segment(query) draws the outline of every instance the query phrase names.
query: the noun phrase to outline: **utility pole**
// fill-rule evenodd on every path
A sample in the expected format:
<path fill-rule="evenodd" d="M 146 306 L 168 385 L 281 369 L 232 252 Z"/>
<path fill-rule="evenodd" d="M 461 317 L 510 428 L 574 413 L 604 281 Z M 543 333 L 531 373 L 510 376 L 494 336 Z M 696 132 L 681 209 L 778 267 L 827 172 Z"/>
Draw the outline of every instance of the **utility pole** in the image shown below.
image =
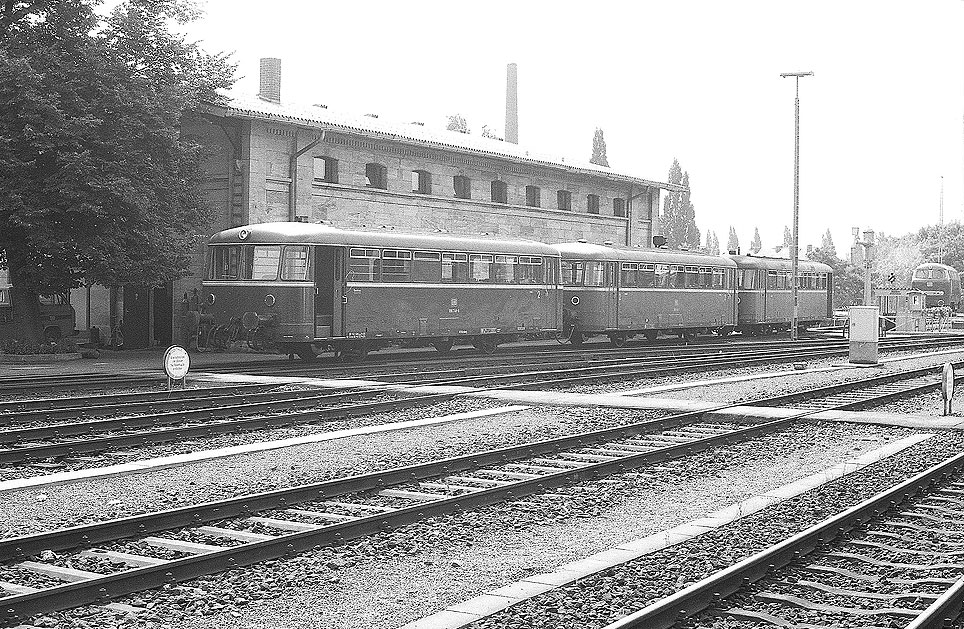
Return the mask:
<path fill-rule="evenodd" d="M 938 242 L 938 257 L 937 261 L 939 264 L 943 264 L 944 256 L 943 234 L 944 230 L 943 228 L 944 210 L 943 204 L 944 192 L 944 178 L 942 174 L 941 179 L 940 195 L 939 210 L 939 219 Z"/>
<path fill-rule="evenodd" d="M 794 193 L 792 238 L 791 255 L 792 319 L 790 331 L 791 335 L 791 340 L 796 341 L 798 337 L 799 303 L 798 287 L 799 229 L 799 169 L 800 121 L 799 78 L 807 76 L 813 76 L 813 72 L 798 72 L 796 73 L 780 73 L 783 78 L 791 77 L 795 78 L 796 87 L 795 106 L 795 137 L 794 160 Z"/>

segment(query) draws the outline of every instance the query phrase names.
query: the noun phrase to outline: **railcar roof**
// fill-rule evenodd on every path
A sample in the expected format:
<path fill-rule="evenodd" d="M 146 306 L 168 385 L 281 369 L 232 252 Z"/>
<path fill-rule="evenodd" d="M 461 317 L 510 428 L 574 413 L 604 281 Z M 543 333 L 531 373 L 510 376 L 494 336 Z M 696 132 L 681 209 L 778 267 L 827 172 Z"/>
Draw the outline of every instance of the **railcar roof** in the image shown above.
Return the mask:
<path fill-rule="evenodd" d="M 955 268 L 951 266 L 938 263 L 920 263 L 915 269 L 942 269 L 957 272 Z"/>
<path fill-rule="evenodd" d="M 792 270 L 792 260 L 785 258 L 779 258 L 756 256 L 729 255 L 728 257 L 734 261 L 740 269 L 775 270 L 783 270 L 788 271 Z M 832 268 L 828 265 L 810 260 L 800 259 L 798 262 L 798 271 L 812 272 L 833 273 Z"/>
<path fill-rule="evenodd" d="M 737 266 L 726 257 L 691 252 L 609 246 L 578 242 L 550 245 L 555 249 L 566 259 L 648 262 L 658 264 L 677 264 L 710 266 L 733 267 Z"/>
<path fill-rule="evenodd" d="M 468 251 L 529 255 L 540 255 L 557 256 L 558 252 L 547 245 L 536 241 L 498 239 L 464 238 L 456 236 L 415 234 L 392 231 L 377 232 L 346 230 L 326 225 L 296 222 L 275 222 L 249 225 L 225 230 L 213 235 L 208 244 L 311 244 L 322 245 L 388 247 L 393 248 Z M 247 231 L 246 237 L 241 239 L 241 231 Z"/>

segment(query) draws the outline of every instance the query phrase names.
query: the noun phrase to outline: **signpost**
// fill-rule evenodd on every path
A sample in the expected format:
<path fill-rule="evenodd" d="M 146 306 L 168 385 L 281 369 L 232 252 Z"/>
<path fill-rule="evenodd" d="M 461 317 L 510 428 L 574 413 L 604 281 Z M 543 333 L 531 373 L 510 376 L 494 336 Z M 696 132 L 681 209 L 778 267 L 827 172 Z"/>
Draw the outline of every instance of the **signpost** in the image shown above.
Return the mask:
<path fill-rule="evenodd" d="M 185 386 L 185 379 L 190 367 L 190 358 L 188 352 L 182 347 L 175 345 L 168 348 L 164 355 L 163 361 L 164 369 L 168 377 L 168 390 L 171 390 L 175 381 L 180 381 L 182 387 Z"/>
<path fill-rule="evenodd" d="M 952 364 L 948 362 L 944 364 L 943 368 L 941 385 L 941 391 L 944 402 L 944 417 L 952 413 L 952 403 L 954 392 L 954 370 Z"/>

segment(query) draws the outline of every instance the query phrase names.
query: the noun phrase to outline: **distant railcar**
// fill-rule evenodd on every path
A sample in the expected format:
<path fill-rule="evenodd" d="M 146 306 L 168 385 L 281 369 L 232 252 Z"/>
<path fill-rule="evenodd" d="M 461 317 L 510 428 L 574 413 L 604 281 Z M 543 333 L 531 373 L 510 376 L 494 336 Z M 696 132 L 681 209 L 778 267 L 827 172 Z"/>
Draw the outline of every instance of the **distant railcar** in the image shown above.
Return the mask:
<path fill-rule="evenodd" d="M 205 319 L 217 326 L 233 325 L 283 350 L 309 359 L 319 351 L 358 356 L 388 345 L 431 346 L 446 352 L 456 343 L 472 344 L 489 353 L 499 344 L 522 337 L 557 336 L 561 325 L 561 292 L 558 287 L 559 253 L 536 241 L 488 240 L 383 232 L 350 231 L 317 224 L 287 222 L 262 224 L 230 229 L 214 235 L 208 245 L 208 273 L 205 282 Z"/>
<path fill-rule="evenodd" d="M 951 266 L 935 263 L 924 263 L 916 267 L 912 276 L 911 287 L 925 293 L 926 307 L 934 307 L 947 306 L 957 311 L 961 304 L 961 286 L 959 272 Z"/>
<path fill-rule="evenodd" d="M 577 242 L 553 245 L 562 257 L 563 307 L 564 333 L 572 343 L 578 344 L 593 336 L 606 335 L 614 346 L 621 346 L 635 335 L 642 334 L 652 341 L 661 331 L 690 337 L 704 331 L 727 334 L 736 328 L 735 278 L 736 263 L 724 257 L 688 252 L 612 247 Z"/>
<path fill-rule="evenodd" d="M 731 256 L 738 268 L 737 276 L 738 330 L 748 335 L 769 334 L 788 331 L 792 323 L 792 261 L 788 259 L 757 256 Z M 832 268 L 824 264 L 806 260 L 798 260 L 798 324 L 801 328 L 819 323 L 832 315 L 832 297 L 833 279 Z"/>

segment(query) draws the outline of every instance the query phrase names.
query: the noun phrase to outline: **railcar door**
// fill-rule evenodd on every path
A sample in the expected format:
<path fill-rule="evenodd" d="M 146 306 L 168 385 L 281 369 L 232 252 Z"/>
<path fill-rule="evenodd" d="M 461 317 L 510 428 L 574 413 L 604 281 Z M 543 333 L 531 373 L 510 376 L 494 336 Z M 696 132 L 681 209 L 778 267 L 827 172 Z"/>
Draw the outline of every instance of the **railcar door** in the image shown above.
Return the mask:
<path fill-rule="evenodd" d="M 619 296 L 616 278 L 617 272 L 617 262 L 606 262 L 606 275 L 605 280 L 607 299 L 607 308 L 608 312 L 607 321 L 607 328 L 612 329 L 618 327 L 618 300 Z"/>
<path fill-rule="evenodd" d="M 314 302 L 315 338 L 327 338 L 344 336 L 343 323 L 344 267 L 344 250 L 338 247 L 322 246 L 316 246 L 314 263 L 315 297 Z"/>

